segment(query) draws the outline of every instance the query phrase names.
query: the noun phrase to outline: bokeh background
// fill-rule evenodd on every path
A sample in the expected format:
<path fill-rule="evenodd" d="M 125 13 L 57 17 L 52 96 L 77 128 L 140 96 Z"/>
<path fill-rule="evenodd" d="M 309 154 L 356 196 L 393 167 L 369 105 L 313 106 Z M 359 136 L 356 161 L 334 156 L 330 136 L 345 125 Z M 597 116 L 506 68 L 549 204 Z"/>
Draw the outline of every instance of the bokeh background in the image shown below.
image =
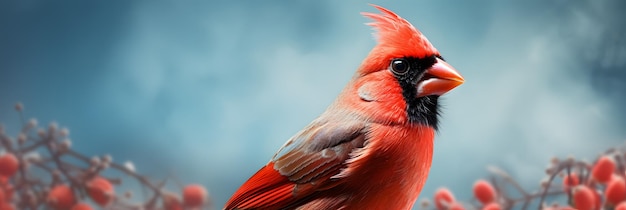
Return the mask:
<path fill-rule="evenodd" d="M 129 1 L 125 0 L 99 1 L 70 0 L 66 1 L 2 0 L 0 4 L 0 121 L 15 135 L 20 122 L 12 107 L 18 100 L 25 104 L 27 116 L 37 117 L 42 124 L 54 121 L 70 129 L 74 148 L 88 154 L 111 154 L 116 161 L 132 160 L 140 173 L 162 178 L 172 173 L 182 181 L 207 185 L 217 207 L 221 206 L 242 183 L 268 160 L 284 142 L 322 112 L 340 91 L 368 52 L 375 44 L 365 18 L 358 12 L 376 10 L 361 1 Z M 495 165 L 505 169 L 529 189 L 535 189 L 550 158 L 571 155 L 591 160 L 606 148 L 622 144 L 626 138 L 626 10 L 626 1 L 616 0 L 435 1 L 429 0 L 384 2 L 376 0 L 370 2 L 389 8 L 410 21 L 426 35 L 448 61 L 465 76 L 467 82 L 444 97 L 445 108 L 440 131 L 436 141 L 433 167 L 423 195 L 430 197 L 438 186 L 449 186 L 461 200 L 469 200 L 474 179 L 487 176 L 486 165 Z"/>

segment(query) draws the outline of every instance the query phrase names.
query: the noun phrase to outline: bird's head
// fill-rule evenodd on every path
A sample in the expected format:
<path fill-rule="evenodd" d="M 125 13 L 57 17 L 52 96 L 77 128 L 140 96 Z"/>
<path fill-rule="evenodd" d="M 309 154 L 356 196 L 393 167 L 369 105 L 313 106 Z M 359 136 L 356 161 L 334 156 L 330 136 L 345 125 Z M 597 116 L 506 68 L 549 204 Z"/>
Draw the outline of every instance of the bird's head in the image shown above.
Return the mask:
<path fill-rule="evenodd" d="M 425 124 L 437 128 L 437 101 L 438 97 L 458 86 L 464 82 L 463 78 L 452 66 L 445 62 L 435 47 L 429 42 L 427 38 L 410 23 L 393 12 L 379 6 L 374 5 L 382 14 L 366 13 L 361 13 L 365 16 L 370 18 L 374 21 L 368 24 L 378 32 L 374 35 L 378 42 L 360 66 L 356 74 L 357 84 L 366 85 L 358 88 L 362 99 L 367 100 L 367 96 L 387 104 L 389 111 L 398 110 L 398 106 L 409 122 Z M 376 96 L 376 92 L 380 92 L 382 88 L 387 95 Z M 396 94 L 395 99 L 400 100 L 395 102 L 389 94 Z M 366 86 L 377 86 L 375 91 Z M 360 80 L 370 82 L 358 82 Z M 402 107 L 399 103 L 404 103 Z"/>

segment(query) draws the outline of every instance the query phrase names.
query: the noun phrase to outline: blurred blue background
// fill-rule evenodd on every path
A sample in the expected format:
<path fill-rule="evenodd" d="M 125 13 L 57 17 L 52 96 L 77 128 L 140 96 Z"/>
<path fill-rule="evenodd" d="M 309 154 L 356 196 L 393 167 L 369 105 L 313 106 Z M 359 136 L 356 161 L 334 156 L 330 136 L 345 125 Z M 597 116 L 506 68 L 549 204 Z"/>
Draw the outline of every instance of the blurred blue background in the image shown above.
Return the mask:
<path fill-rule="evenodd" d="M 74 148 L 88 154 L 111 154 L 116 161 L 132 160 L 140 173 L 162 178 L 172 173 L 185 183 L 206 184 L 218 208 L 251 175 L 263 165 L 284 142 L 322 112 L 338 94 L 375 42 L 359 11 L 376 12 L 362 1 L 125 1 L 62 1 L 2 0 L 0 4 L 0 120 L 14 136 L 18 130 L 19 120 L 12 107 L 18 100 L 25 104 L 27 117 L 37 117 L 42 124 L 54 121 L 70 129 Z M 394 11 L 411 22 L 426 35 L 448 61 L 465 76 L 467 82 L 444 97 L 445 105 L 441 128 L 435 143 L 434 165 L 422 195 L 430 198 L 438 186 L 449 186 L 461 200 L 469 200 L 473 180 L 489 175 L 484 166 L 489 164 L 504 168 L 529 189 L 536 189 L 550 157 L 572 155 L 590 160 L 605 149 L 623 143 L 626 138 L 626 2 L 618 0 L 442 1 L 420 0 L 387 2 L 371 1 Z"/>

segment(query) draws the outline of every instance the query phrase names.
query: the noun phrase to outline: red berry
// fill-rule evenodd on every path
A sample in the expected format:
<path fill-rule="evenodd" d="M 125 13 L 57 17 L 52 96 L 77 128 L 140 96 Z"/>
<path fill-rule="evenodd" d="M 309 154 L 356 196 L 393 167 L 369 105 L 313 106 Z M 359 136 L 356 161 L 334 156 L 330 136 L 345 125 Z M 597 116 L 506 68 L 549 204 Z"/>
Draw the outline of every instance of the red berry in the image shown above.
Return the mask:
<path fill-rule="evenodd" d="M 616 206 L 614 210 L 626 210 L 626 201 L 622 201 L 624 202 L 621 202 Z"/>
<path fill-rule="evenodd" d="M 446 188 L 444 187 L 445 188 L 440 188 L 436 191 L 434 195 L 434 199 L 435 205 L 438 210 L 444 210 L 449 208 L 455 201 L 454 195 Z"/>
<path fill-rule="evenodd" d="M 14 189 L 12 185 L 7 183 L 7 184 L 1 187 L 0 186 L 0 191 L 3 191 L 5 201 L 6 200 L 11 200 L 13 199 Z"/>
<path fill-rule="evenodd" d="M 185 206 L 190 207 L 199 207 L 203 206 L 206 202 L 207 196 L 207 191 L 203 186 L 195 184 L 191 184 L 193 185 L 187 185 L 183 190 L 183 202 Z"/>
<path fill-rule="evenodd" d="M 6 201 L 5 196 L 4 190 L 0 189 L 0 204 L 2 204 Z"/>
<path fill-rule="evenodd" d="M 7 203 L 0 204 L 0 210 L 15 210 L 15 208 L 13 204 L 7 202 Z"/>
<path fill-rule="evenodd" d="M 183 210 L 182 202 L 180 200 L 175 194 L 167 192 L 164 192 L 162 198 L 163 206 L 165 210 Z"/>
<path fill-rule="evenodd" d="M 593 210 L 595 209 L 596 201 L 596 197 L 595 193 L 592 189 L 588 187 L 583 185 L 580 185 L 573 188 L 573 199 L 574 207 L 579 210 Z"/>
<path fill-rule="evenodd" d="M 113 185 L 106 179 L 98 176 L 92 179 L 86 183 L 86 188 L 89 195 L 94 202 L 101 206 L 106 206 L 113 198 L 115 193 Z"/>
<path fill-rule="evenodd" d="M 465 210 L 465 208 L 459 203 L 456 202 L 452 204 L 448 210 Z"/>
<path fill-rule="evenodd" d="M 488 204 L 494 201 L 496 197 L 496 193 L 494 188 L 490 183 L 486 181 L 481 179 L 481 180 L 476 181 L 473 187 L 474 196 L 476 197 L 478 201 L 480 201 L 483 205 Z"/>
<path fill-rule="evenodd" d="M 490 203 L 486 205 L 481 209 L 483 210 L 501 210 L 501 206 L 497 203 L 494 202 Z"/>
<path fill-rule="evenodd" d="M 13 176 L 17 171 L 19 167 L 19 162 L 17 158 L 12 154 L 8 153 L 1 156 L 0 157 L 0 176 L 9 177 Z"/>
<path fill-rule="evenodd" d="M 48 194 L 47 198 L 47 202 L 50 206 L 52 209 L 63 210 L 71 208 L 76 202 L 74 194 L 72 190 L 69 186 L 65 185 L 61 184 L 63 185 L 58 185 L 51 189 Z"/>
<path fill-rule="evenodd" d="M 89 205 L 85 203 L 79 203 L 75 205 L 70 209 L 73 210 L 93 210 L 93 208 Z"/>
<path fill-rule="evenodd" d="M 614 160 L 607 156 L 601 156 L 593 167 L 591 172 L 592 178 L 600 183 L 605 183 L 609 181 L 615 169 L 615 165 Z"/>
<path fill-rule="evenodd" d="M 607 203 L 611 205 L 615 205 L 625 200 L 626 198 L 626 183 L 622 177 L 616 175 L 615 174 L 607 184 L 607 186 L 605 190 L 605 198 Z"/>
<path fill-rule="evenodd" d="M 578 175 L 575 173 L 570 173 L 570 174 L 563 178 L 563 187 L 564 191 L 568 191 L 571 187 L 578 185 L 580 183 Z"/>

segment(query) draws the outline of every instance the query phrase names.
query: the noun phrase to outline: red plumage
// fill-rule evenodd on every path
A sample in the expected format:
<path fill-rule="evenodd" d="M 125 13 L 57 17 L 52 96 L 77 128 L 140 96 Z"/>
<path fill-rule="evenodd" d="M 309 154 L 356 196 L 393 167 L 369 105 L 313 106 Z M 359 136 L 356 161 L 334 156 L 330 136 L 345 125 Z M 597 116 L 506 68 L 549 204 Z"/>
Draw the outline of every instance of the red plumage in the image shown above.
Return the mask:
<path fill-rule="evenodd" d="M 381 14 L 363 12 L 361 14 L 375 21 L 367 24 L 378 32 L 373 35 L 377 38 L 378 44 L 370 53 L 368 57 L 363 62 L 359 72 L 363 74 L 382 69 L 387 67 L 389 58 L 408 56 L 419 57 L 425 57 L 431 55 L 438 55 L 439 53 L 424 35 L 420 32 L 409 22 L 391 11 L 376 5 L 372 5 L 383 13 Z"/>
<path fill-rule="evenodd" d="M 238 203 L 238 208 L 248 209 L 251 208 L 258 208 L 263 207 L 267 208 L 280 205 L 282 203 L 288 202 L 294 199 L 290 192 L 294 185 L 284 176 L 278 173 L 273 167 L 274 164 L 271 162 L 262 168 L 245 183 L 240 188 L 231 198 L 230 203 Z"/>
<path fill-rule="evenodd" d="M 439 53 L 425 37 L 407 21 L 387 9 L 375 5 L 383 14 L 362 13 L 375 21 L 371 24 L 378 32 L 378 44 L 365 59 L 353 78 L 331 106 L 319 117 L 289 140 L 285 144 L 270 161 L 239 188 L 225 205 L 226 209 L 410 209 L 417 198 L 426 180 L 432 160 L 434 135 L 437 125 L 438 105 L 437 98 L 462 83 L 464 79 L 440 57 Z"/>

